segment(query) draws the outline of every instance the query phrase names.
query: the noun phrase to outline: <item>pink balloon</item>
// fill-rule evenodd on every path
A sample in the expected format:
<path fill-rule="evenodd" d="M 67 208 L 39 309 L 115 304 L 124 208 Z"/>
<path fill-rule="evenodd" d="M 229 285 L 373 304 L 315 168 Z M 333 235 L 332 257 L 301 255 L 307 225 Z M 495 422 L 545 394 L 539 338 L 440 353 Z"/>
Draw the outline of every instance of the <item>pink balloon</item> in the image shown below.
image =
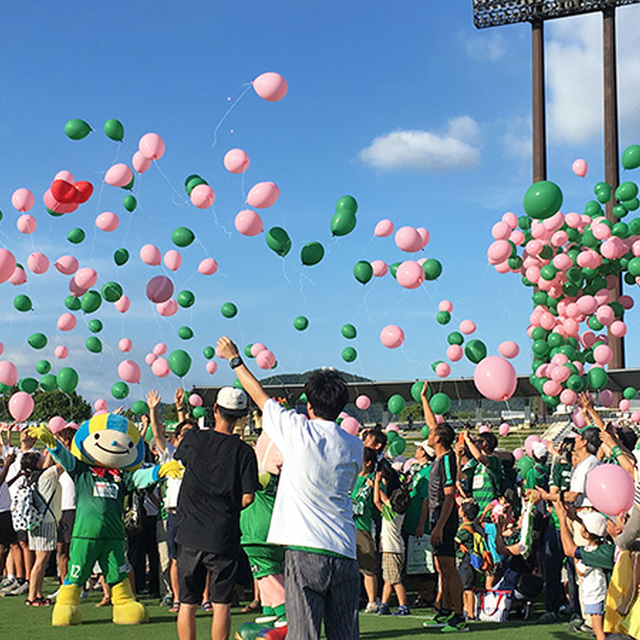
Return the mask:
<path fill-rule="evenodd" d="M 517 376 L 514 367 L 506 360 L 498 356 L 490 356 L 485 358 L 475 367 L 474 374 L 474 383 L 479 392 L 486 398 L 497 401 L 503 401 L 507 400 L 512 396 L 516 389 L 517 383 Z"/>
<path fill-rule="evenodd" d="M 124 187 L 131 183 L 134 177 L 132 169 L 127 165 L 123 163 L 117 163 L 109 168 L 106 173 L 103 181 L 112 186 L 119 187 Z"/>
<path fill-rule="evenodd" d="M 613 356 L 612 350 L 608 345 L 600 344 L 594 348 L 593 352 L 593 356 L 597 364 L 601 365 L 605 365 L 609 363 Z"/>
<path fill-rule="evenodd" d="M 100 229 L 106 232 L 111 232 L 117 229 L 119 225 L 119 218 L 115 213 L 107 211 L 100 214 L 96 217 L 95 222 L 96 226 Z"/>
<path fill-rule="evenodd" d="M 34 402 L 32 396 L 25 392 L 19 391 L 11 396 L 8 405 L 9 412 L 14 419 L 19 422 L 22 422 L 28 419 L 32 413 L 34 408 Z"/>
<path fill-rule="evenodd" d="M 0 362 L 0 383 L 10 387 L 14 386 L 17 382 L 18 376 L 17 368 L 13 363 L 9 361 L 4 360 Z"/>
<path fill-rule="evenodd" d="M 77 283 L 74 275 L 69 282 L 69 290 L 72 295 L 76 297 L 80 297 L 86 293 L 87 289 L 80 287 Z"/>
<path fill-rule="evenodd" d="M 609 325 L 609 330 L 614 337 L 623 337 L 627 332 L 627 328 L 624 322 L 619 320 L 615 320 Z"/>
<path fill-rule="evenodd" d="M 280 189 L 274 182 L 261 182 L 254 185 L 250 190 L 247 196 L 246 201 L 249 206 L 256 208 L 267 208 L 273 205 L 280 195 Z"/>
<path fill-rule="evenodd" d="M 436 365 L 435 372 L 437 376 L 441 378 L 445 378 L 449 376 L 451 372 L 451 368 L 450 365 L 444 362 L 441 362 Z"/>
<path fill-rule="evenodd" d="M 273 102 L 278 101 L 285 97 L 288 90 L 287 82 L 281 75 L 275 72 L 266 72 L 255 78 L 252 83 L 254 89 L 258 96 L 267 101 Z"/>
<path fill-rule="evenodd" d="M 160 275 L 152 278 L 148 281 L 146 289 L 146 295 L 151 302 L 158 303 L 163 303 L 169 300 L 173 294 L 174 290 L 174 285 L 170 278 Z"/>
<path fill-rule="evenodd" d="M 66 170 L 62 170 L 55 174 L 54 180 L 63 180 L 70 183 L 74 183 L 75 179 L 72 173 Z"/>
<path fill-rule="evenodd" d="M 446 350 L 446 354 L 447 358 L 453 362 L 456 362 L 462 359 L 463 355 L 463 350 L 461 346 L 453 344 L 455 345 L 449 345 Z"/>
<path fill-rule="evenodd" d="M 234 174 L 240 174 L 248 169 L 250 162 L 249 157 L 245 151 L 238 148 L 234 148 L 227 152 L 224 157 L 223 160 L 224 167 L 230 172 Z"/>
<path fill-rule="evenodd" d="M 119 349 L 123 352 L 129 352 L 133 348 L 133 344 L 131 340 L 128 338 L 122 338 L 118 343 L 118 345 Z"/>
<path fill-rule="evenodd" d="M 579 298 L 576 303 L 581 313 L 586 315 L 591 314 L 597 309 L 597 301 L 593 297 L 588 295 L 584 295 Z"/>
<path fill-rule="evenodd" d="M 69 213 L 75 211 L 78 207 L 78 203 L 76 202 L 63 203 L 56 200 L 49 188 L 43 195 L 43 201 L 46 207 L 56 213 Z"/>
<path fill-rule="evenodd" d="M 199 272 L 204 275 L 210 275 L 214 274 L 217 270 L 218 266 L 217 262 L 212 258 L 206 258 L 200 262 L 198 269 Z"/>
<path fill-rule="evenodd" d="M 415 228 L 408 226 L 403 226 L 395 233 L 395 243 L 400 249 L 406 252 L 416 252 L 422 250 L 422 238 Z"/>
<path fill-rule="evenodd" d="M 190 199 L 193 205 L 201 209 L 205 209 L 211 207 L 215 201 L 215 192 L 208 184 L 199 184 L 193 188 L 190 195 Z"/>
<path fill-rule="evenodd" d="M 205 367 L 207 372 L 212 375 L 216 373 L 218 367 L 216 362 L 212 361 L 208 361 Z"/>
<path fill-rule="evenodd" d="M 615 313 L 611 307 L 607 305 L 603 305 L 596 310 L 596 317 L 600 322 L 606 326 L 610 325 L 613 321 L 615 317 Z"/>
<path fill-rule="evenodd" d="M 3 343 L 0 342 L 0 356 L 4 351 L 4 347 Z"/>
<path fill-rule="evenodd" d="M 565 215 L 565 221 L 567 225 L 571 228 L 576 229 L 581 226 L 581 217 L 579 213 L 572 212 Z"/>
<path fill-rule="evenodd" d="M 27 259 L 27 266 L 33 273 L 38 275 L 43 274 L 48 270 L 49 266 L 49 261 L 46 255 L 38 252 L 34 252 L 29 255 Z"/>
<path fill-rule="evenodd" d="M 132 165 L 136 172 L 140 174 L 144 173 L 151 165 L 151 160 L 147 158 L 143 155 L 141 151 L 136 151 L 132 157 Z"/>
<path fill-rule="evenodd" d="M 358 420 L 350 416 L 343 419 L 340 425 L 341 429 L 354 436 L 357 435 L 360 426 Z"/>
<path fill-rule="evenodd" d="M 69 352 L 67 347 L 62 345 L 58 345 L 60 346 L 55 347 L 54 352 L 55 357 L 59 359 L 65 359 L 68 355 Z"/>
<path fill-rule="evenodd" d="M 384 261 L 380 260 L 375 260 L 371 262 L 372 269 L 374 277 L 382 277 L 388 273 L 388 266 Z"/>
<path fill-rule="evenodd" d="M 165 153 L 165 144 L 162 138 L 158 134 L 152 133 L 144 134 L 139 141 L 138 146 L 139 150 L 143 156 L 149 160 L 157 160 Z"/>
<path fill-rule="evenodd" d="M 422 227 L 419 227 L 415 229 L 420 236 L 422 241 L 421 248 L 423 248 L 428 244 L 430 240 L 430 236 L 429 232 L 426 228 Z"/>
<path fill-rule="evenodd" d="M 487 255 L 489 263 L 493 265 L 503 262 L 508 259 L 512 251 L 512 245 L 506 240 L 496 240 L 488 247 Z"/>
<path fill-rule="evenodd" d="M 556 231 L 553 235 L 551 239 L 551 244 L 555 247 L 560 247 L 564 245 L 568 240 L 568 234 L 564 231 Z"/>
<path fill-rule="evenodd" d="M 106 400 L 102 399 L 97 399 L 94 403 L 94 410 L 97 411 L 106 411 L 108 407 L 108 404 Z"/>
<path fill-rule="evenodd" d="M 587 476 L 585 488 L 586 496 L 596 509 L 605 515 L 616 517 L 629 511 L 633 505 L 634 493 L 634 484 L 632 478 L 623 468 L 613 464 L 603 464 L 594 468 Z"/>
<path fill-rule="evenodd" d="M 380 340 L 385 347 L 393 349 L 400 347 L 404 341 L 405 337 L 403 330 L 398 325 L 388 325 L 383 328 L 380 334 Z"/>
<path fill-rule="evenodd" d="M 160 250 L 154 245 L 150 244 L 146 244 L 141 247 L 139 254 L 142 261 L 146 264 L 150 266 L 156 266 L 160 264 L 162 257 Z"/>
<path fill-rule="evenodd" d="M 598 401 L 601 405 L 605 407 L 609 407 L 613 404 L 614 400 L 614 395 L 612 391 L 608 389 L 604 389 L 599 392 L 598 397 Z"/>
<path fill-rule="evenodd" d="M 500 424 L 499 429 L 499 435 L 503 437 L 508 435 L 510 431 L 510 426 L 507 422 Z"/>
<path fill-rule="evenodd" d="M 491 232 L 492 236 L 495 240 L 508 240 L 513 230 L 513 228 L 507 223 L 503 221 L 499 221 L 493 225 Z"/>
<path fill-rule="evenodd" d="M 629 411 L 631 404 L 630 406 L 630 401 L 627 399 L 621 399 L 619 403 L 619 407 L 620 411 L 625 412 Z"/>
<path fill-rule="evenodd" d="M 490 426 L 486 425 L 480 425 L 478 428 L 478 433 L 480 434 L 487 433 L 491 433 L 491 429 Z"/>
<path fill-rule="evenodd" d="M 575 174 L 580 177 L 586 177 L 588 170 L 588 165 L 586 161 L 582 159 L 576 159 L 572 165 L 572 169 Z"/>
<path fill-rule="evenodd" d="M 145 361 L 147 365 L 151 366 L 155 360 L 159 357 L 152 353 L 149 353 L 145 355 Z"/>
<path fill-rule="evenodd" d="M 141 373 L 139 366 L 134 360 L 127 359 L 120 362 L 117 369 L 118 374 L 121 378 L 123 380 L 128 383 L 140 383 Z"/>
<path fill-rule="evenodd" d="M 160 356 L 165 354 L 167 350 L 167 345 L 163 343 L 158 343 L 153 347 L 153 352 L 156 356 Z"/>
<path fill-rule="evenodd" d="M 560 395 L 560 400 L 564 406 L 569 406 L 577 404 L 578 397 L 576 392 L 572 390 L 568 389 L 564 389 Z"/>
<path fill-rule="evenodd" d="M 130 299 L 126 295 L 122 295 L 114 304 L 114 306 L 119 313 L 125 313 L 130 307 Z"/>
<path fill-rule="evenodd" d="M 640 422 L 640 411 L 635 411 L 631 413 L 631 420 L 636 423 Z"/>
<path fill-rule="evenodd" d="M 73 279 L 78 287 L 82 289 L 88 290 L 96 284 L 97 280 L 97 274 L 95 270 L 91 268 L 87 267 L 83 267 L 76 272 Z"/>
<path fill-rule="evenodd" d="M 194 407 L 203 405 L 203 400 L 201 396 L 197 394 L 193 393 L 189 395 L 189 404 Z"/>
<path fill-rule="evenodd" d="M 474 322 L 468 319 L 461 321 L 459 326 L 459 330 L 465 335 L 469 335 L 475 332 L 476 326 Z"/>
<path fill-rule="evenodd" d="M 27 235 L 32 233 L 36 230 L 37 226 L 37 222 L 34 217 L 28 214 L 26 214 L 19 217 L 16 223 L 16 226 L 19 232 Z"/>
<path fill-rule="evenodd" d="M 514 449 L 513 454 L 515 460 L 517 461 L 526 455 L 524 450 L 522 448 L 518 447 L 519 448 Z"/>
<path fill-rule="evenodd" d="M 260 351 L 256 357 L 256 363 L 260 368 L 265 369 L 271 369 L 275 364 L 276 360 L 275 356 L 272 352 L 267 349 Z"/>
<path fill-rule="evenodd" d="M 180 267 L 182 263 L 182 256 L 179 251 L 171 249 L 164 254 L 163 260 L 166 267 L 172 271 L 177 271 Z"/>
<path fill-rule="evenodd" d="M 394 231 L 394 225 L 392 221 L 388 219 L 381 219 L 376 225 L 374 230 L 374 234 L 379 237 L 387 237 L 391 235 Z"/>
<path fill-rule="evenodd" d="M 62 417 L 58 416 L 53 416 L 55 417 L 50 418 L 47 424 L 47 426 L 50 432 L 55 435 L 62 430 L 66 428 L 66 421 Z"/>
<path fill-rule="evenodd" d="M 425 274 L 423 269 L 417 262 L 411 261 L 406 261 L 399 265 L 396 272 L 396 279 L 400 285 L 408 289 L 414 289 L 420 286 L 425 281 Z"/>
<path fill-rule="evenodd" d="M 151 367 L 152 373 L 156 376 L 161 378 L 168 376 L 170 372 L 170 368 L 167 360 L 163 358 L 158 358 L 152 363 Z"/>
<path fill-rule="evenodd" d="M 555 396 L 559 395 L 562 390 L 561 384 L 552 379 L 546 381 L 543 385 L 543 393 L 550 396 Z"/>
<path fill-rule="evenodd" d="M 438 306 L 438 310 L 441 311 L 452 313 L 453 309 L 453 305 L 451 301 L 447 300 L 441 300 Z"/>
<path fill-rule="evenodd" d="M 518 225 L 518 217 L 512 212 L 505 212 L 502 217 L 502 221 L 507 223 L 514 230 Z"/>
<path fill-rule="evenodd" d="M 25 271 L 21 267 L 16 266 L 13 273 L 8 280 L 11 284 L 16 286 L 24 284 L 28 280 Z"/>
<path fill-rule="evenodd" d="M 369 408 L 371 404 L 371 401 L 369 397 L 363 394 L 358 396 L 355 401 L 356 407 L 361 410 L 365 410 Z"/>
<path fill-rule="evenodd" d="M 160 315 L 165 317 L 172 316 L 178 311 L 178 305 L 176 301 L 172 298 L 156 305 L 156 309 Z"/>
<path fill-rule="evenodd" d="M 389 423 L 391 424 L 388 424 L 385 430 L 388 433 L 392 431 L 399 433 L 399 429 L 398 425 L 394 423 Z"/>
<path fill-rule="evenodd" d="M 634 305 L 634 301 L 632 297 L 627 295 L 623 295 L 619 297 L 619 301 L 625 310 L 630 310 Z"/>
<path fill-rule="evenodd" d="M 64 313 L 60 315 L 57 321 L 57 328 L 62 331 L 69 331 L 75 328 L 77 321 L 76 317 L 70 313 Z"/>
<path fill-rule="evenodd" d="M 504 341 L 498 346 L 498 350 L 501 355 L 509 359 L 517 357 L 519 353 L 519 346 L 513 341 Z"/>
<path fill-rule="evenodd" d="M 238 232 L 246 236 L 253 236 L 257 235 L 263 231 L 263 221 L 259 214 L 249 208 L 241 211 L 236 215 L 234 223 Z"/>
<path fill-rule="evenodd" d="M 266 350 L 266 346 L 264 344 L 260 343 L 254 343 L 251 347 L 250 351 L 252 356 L 255 357 L 262 351 Z"/>
<path fill-rule="evenodd" d="M 527 454 L 532 458 L 533 454 L 532 445 L 537 442 L 541 442 L 541 438 L 537 435 L 529 435 L 525 440 L 524 446 Z"/>
<path fill-rule="evenodd" d="M 70 255 L 66 255 L 60 257 L 54 264 L 55 268 L 64 275 L 73 275 L 77 270 L 79 265 L 77 259 Z"/>
<path fill-rule="evenodd" d="M 29 189 L 23 188 L 19 188 L 12 194 L 11 201 L 14 208 L 20 212 L 24 213 L 28 211 L 33 207 L 35 200 L 33 193 Z"/>

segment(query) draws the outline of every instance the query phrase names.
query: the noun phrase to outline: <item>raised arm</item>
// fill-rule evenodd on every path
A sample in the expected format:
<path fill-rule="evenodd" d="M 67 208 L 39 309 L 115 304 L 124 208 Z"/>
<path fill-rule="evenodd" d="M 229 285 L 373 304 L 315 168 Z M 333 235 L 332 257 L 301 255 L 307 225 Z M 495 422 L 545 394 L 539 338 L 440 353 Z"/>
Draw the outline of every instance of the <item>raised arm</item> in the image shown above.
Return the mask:
<path fill-rule="evenodd" d="M 149 408 L 149 413 L 150 423 L 153 435 L 156 441 L 156 445 L 160 453 L 163 454 L 166 450 L 167 439 L 164 424 L 159 420 L 158 413 L 158 409 L 161 399 L 160 394 L 155 390 L 150 390 L 146 395 L 147 404 Z"/>
<path fill-rule="evenodd" d="M 575 557 L 575 551 L 577 546 L 569 529 L 567 521 L 566 510 L 562 502 L 556 502 L 554 506 L 560 525 L 560 533 L 563 550 L 566 556 L 571 558 Z"/>
<path fill-rule="evenodd" d="M 37 439 L 45 445 L 50 453 L 53 460 L 62 466 L 69 473 L 73 472 L 76 467 L 78 461 L 72 453 L 58 441 L 54 437 L 44 424 L 41 425 L 29 427 L 29 435 Z"/>
<path fill-rule="evenodd" d="M 420 394 L 424 420 L 430 431 L 436 428 L 437 424 L 436 418 L 429 404 L 427 395 L 428 389 L 428 382 L 425 380 Z"/>
<path fill-rule="evenodd" d="M 488 456 L 481 451 L 476 445 L 471 438 L 468 431 L 466 430 L 462 432 L 463 434 L 465 443 L 469 451 L 475 460 L 484 465 L 488 464 Z"/>
<path fill-rule="evenodd" d="M 174 401 L 176 409 L 177 414 L 177 418 L 179 423 L 187 419 L 187 415 L 184 409 L 184 389 L 179 386 L 176 390 L 174 397 Z"/>

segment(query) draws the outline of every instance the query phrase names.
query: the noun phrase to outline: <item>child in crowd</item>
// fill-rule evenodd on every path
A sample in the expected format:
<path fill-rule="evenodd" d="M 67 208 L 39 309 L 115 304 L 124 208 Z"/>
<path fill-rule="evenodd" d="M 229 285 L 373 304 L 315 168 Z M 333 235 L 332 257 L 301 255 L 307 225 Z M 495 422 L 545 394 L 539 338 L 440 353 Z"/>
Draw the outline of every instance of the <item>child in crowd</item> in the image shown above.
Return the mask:
<path fill-rule="evenodd" d="M 471 553 L 474 548 L 474 534 L 484 535 L 482 528 L 478 523 L 479 507 L 476 502 L 470 500 L 462 503 L 459 509 L 459 515 L 462 522 L 455 536 L 458 570 L 463 588 L 463 601 L 465 614 L 468 620 L 475 619 L 475 605 L 473 589 L 477 586 L 477 577 L 478 573 L 471 563 Z"/>

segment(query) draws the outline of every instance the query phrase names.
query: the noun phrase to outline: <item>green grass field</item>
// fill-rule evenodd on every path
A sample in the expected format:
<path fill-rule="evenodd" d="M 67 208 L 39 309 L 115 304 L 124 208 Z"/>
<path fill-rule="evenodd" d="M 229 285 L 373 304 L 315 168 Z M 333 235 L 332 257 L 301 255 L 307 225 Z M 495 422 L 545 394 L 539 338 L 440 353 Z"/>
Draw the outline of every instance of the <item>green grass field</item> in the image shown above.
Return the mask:
<path fill-rule="evenodd" d="M 0 597 L 0 639 L 5 640 L 92 640 L 102 638 L 112 640 L 167 640 L 177 638 L 175 615 L 158 606 L 157 601 L 142 600 L 148 607 L 151 620 L 149 624 L 131 627 L 121 627 L 111 624 L 111 608 L 95 608 L 99 598 L 98 592 L 93 592 L 81 603 L 83 624 L 77 627 L 55 628 L 50 626 L 51 607 L 29 608 L 24 605 L 24 597 Z M 531 640 L 565 640 L 588 637 L 568 632 L 567 624 L 539 625 L 534 622 L 515 619 L 504 624 L 482 623 L 472 623 L 470 632 L 463 634 L 464 640 L 509 640 L 516 638 Z M 440 631 L 423 629 L 422 621 L 434 614 L 430 609 L 418 609 L 410 616 L 403 617 L 367 615 L 361 614 L 360 619 L 361 639 L 366 640 L 388 639 L 399 640 L 414 638 L 437 637 Z M 198 638 L 210 638 L 210 615 L 200 611 L 197 616 Z M 232 635 L 243 622 L 251 621 L 253 616 L 240 613 L 240 606 L 232 610 Z M 47 578 L 48 594 L 54 590 L 52 582 Z"/>

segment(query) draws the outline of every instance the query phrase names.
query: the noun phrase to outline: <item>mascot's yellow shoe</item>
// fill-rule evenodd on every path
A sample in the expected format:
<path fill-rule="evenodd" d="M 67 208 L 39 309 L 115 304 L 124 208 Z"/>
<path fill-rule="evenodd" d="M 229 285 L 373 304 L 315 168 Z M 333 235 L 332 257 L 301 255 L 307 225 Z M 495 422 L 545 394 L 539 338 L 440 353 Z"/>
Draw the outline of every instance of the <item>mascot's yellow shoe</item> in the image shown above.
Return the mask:
<path fill-rule="evenodd" d="M 67 626 L 76 625 L 81 623 L 81 614 L 79 606 L 81 587 L 74 585 L 63 585 L 60 589 L 52 613 L 52 626 Z"/>
<path fill-rule="evenodd" d="M 128 625 L 141 624 L 149 621 L 149 617 L 146 608 L 140 603 L 136 601 L 132 594 L 129 579 L 125 578 L 122 582 L 112 586 L 111 595 L 113 606 L 113 615 L 112 619 L 115 624 Z"/>

